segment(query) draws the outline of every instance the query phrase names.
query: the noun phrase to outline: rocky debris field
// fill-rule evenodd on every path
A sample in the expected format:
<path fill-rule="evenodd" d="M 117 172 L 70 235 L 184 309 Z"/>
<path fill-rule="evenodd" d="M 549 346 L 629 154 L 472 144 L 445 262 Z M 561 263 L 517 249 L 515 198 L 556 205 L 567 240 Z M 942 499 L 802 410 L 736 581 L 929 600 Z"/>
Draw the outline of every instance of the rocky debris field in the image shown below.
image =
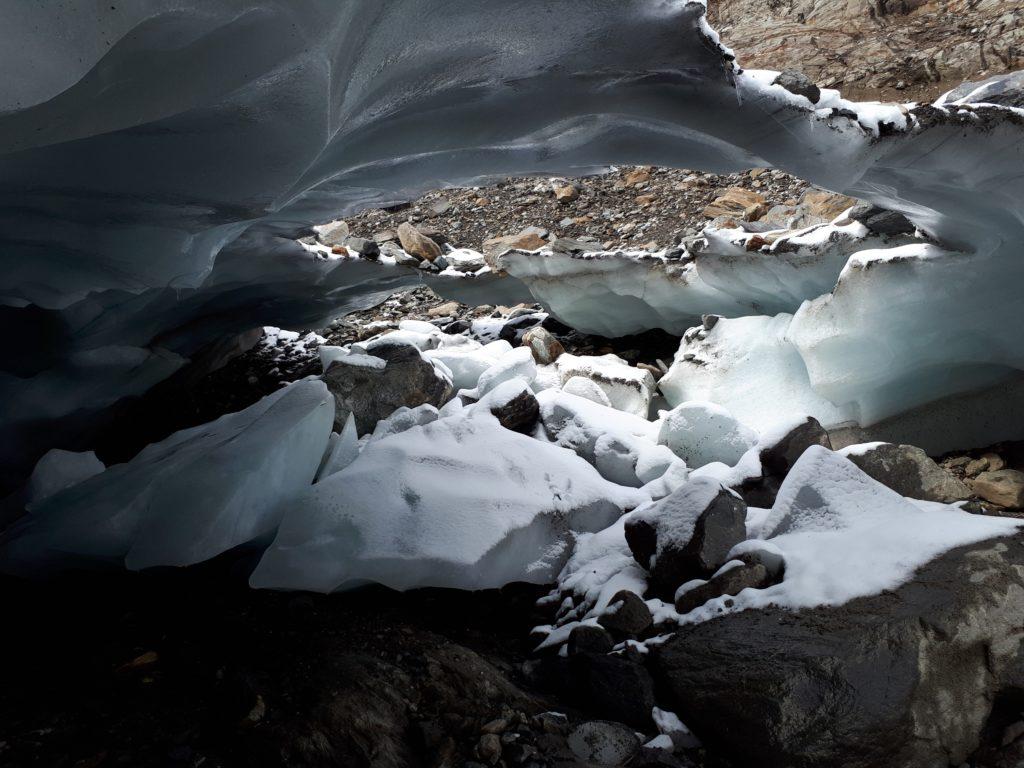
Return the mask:
<path fill-rule="evenodd" d="M 722 0 L 709 4 L 709 19 L 746 68 L 799 69 L 821 86 L 840 89 L 844 96 L 892 101 L 929 100 L 967 80 L 981 79 L 1019 69 L 1024 48 L 1024 10 L 1013 0 L 769 0 Z"/>
<path fill-rule="evenodd" d="M 432 191 L 413 203 L 386 210 L 368 210 L 347 221 L 352 235 L 381 242 L 398 241 L 398 228 L 406 221 L 441 244 L 487 252 L 487 240 L 515 235 L 534 227 L 542 239 L 560 237 L 596 244 L 608 249 L 629 247 L 656 250 L 676 245 L 685 237 L 697 234 L 707 222 L 724 212 L 742 218 L 745 210 L 758 219 L 777 206 L 797 207 L 810 185 L 783 172 L 754 169 L 746 173 L 723 175 L 664 168 L 630 167 L 595 176 L 549 179 L 511 178 L 489 187 Z M 745 202 L 743 207 L 714 208 L 710 205 L 731 191 Z"/>

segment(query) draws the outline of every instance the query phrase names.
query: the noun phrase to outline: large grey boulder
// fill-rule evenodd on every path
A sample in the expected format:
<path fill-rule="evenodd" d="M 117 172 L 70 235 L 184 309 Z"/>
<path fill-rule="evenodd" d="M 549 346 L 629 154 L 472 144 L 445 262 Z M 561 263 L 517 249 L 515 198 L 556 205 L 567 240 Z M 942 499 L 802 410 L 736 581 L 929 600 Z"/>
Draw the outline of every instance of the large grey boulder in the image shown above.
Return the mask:
<path fill-rule="evenodd" d="M 968 499 L 971 495 L 970 489 L 953 475 L 940 467 L 921 449 L 913 446 L 883 443 L 866 450 L 854 450 L 846 452 L 847 458 L 872 478 L 900 494 L 911 498 L 948 503 Z"/>
<path fill-rule="evenodd" d="M 877 768 L 923 768 L 958 765 L 975 749 L 996 695 L 1024 688 L 1024 655 L 1024 538 L 1020 534 L 951 550 L 920 569 L 912 581 L 894 591 L 854 600 L 844 605 L 792 612 L 776 609 L 741 611 L 683 629 L 652 655 L 656 678 L 673 695 L 675 710 L 710 750 L 719 752 L 738 764 L 777 768 Z"/>
<path fill-rule="evenodd" d="M 390 342 L 375 345 L 370 356 L 360 355 L 339 359 L 330 366 L 322 377 L 336 400 L 335 429 L 340 432 L 351 412 L 354 417 L 359 435 L 371 433 L 378 422 L 403 406 L 414 408 L 425 403 L 439 407 L 449 400 L 453 393 L 452 383 L 438 372 L 432 363 L 424 359 L 416 347 L 408 343 Z M 374 358 L 383 361 L 384 365 L 372 364 Z"/>

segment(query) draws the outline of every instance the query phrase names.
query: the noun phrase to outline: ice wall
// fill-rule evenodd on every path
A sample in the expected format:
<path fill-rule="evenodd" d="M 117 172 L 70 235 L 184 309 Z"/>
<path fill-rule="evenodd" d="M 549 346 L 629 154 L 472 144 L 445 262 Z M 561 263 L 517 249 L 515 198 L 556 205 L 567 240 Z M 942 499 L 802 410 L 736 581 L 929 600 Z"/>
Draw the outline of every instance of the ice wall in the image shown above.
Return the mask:
<path fill-rule="evenodd" d="M 0 315 L 13 343 L 1 362 L 0 487 L 11 485 L 49 447 L 86 448 L 100 412 L 175 371 L 215 339 L 262 324 L 299 325 L 363 304 L 413 278 L 352 262 L 318 262 L 289 242 L 310 223 L 407 198 L 422 189 L 512 173 L 579 171 L 610 163 L 654 163 L 721 171 L 774 164 L 820 184 L 901 210 L 946 247 L 956 280 L 937 296 L 908 290 L 905 310 L 930 319 L 929 337 L 904 337 L 894 348 L 908 363 L 884 369 L 885 354 L 865 354 L 864 363 L 879 366 L 864 400 L 880 400 L 935 370 L 936 360 L 919 347 L 944 339 L 946 382 L 908 398 L 937 397 L 994 380 L 1021 364 L 1006 335 L 1013 324 L 1022 227 L 1021 118 L 1012 108 L 944 105 L 914 109 L 849 104 L 828 90 L 817 105 L 770 84 L 771 74 L 740 71 L 703 21 L 704 3 L 676 0 L 483 0 L 453 3 L 437 0 L 143 0 L 106 6 L 83 0 L 52 4 L 2 0 L 0 115 Z M 837 392 L 830 362 L 873 332 L 870 303 L 825 300 L 803 313 L 825 333 L 797 335 L 815 387 Z M 864 272 L 905 280 L 904 262 L 879 260 Z M 973 311 L 963 323 L 952 309 L 971 306 L 979 292 L 1000 319 Z M 914 333 L 915 320 L 887 325 L 892 334 Z M 40 399 L 40 386 L 73 392 Z"/>

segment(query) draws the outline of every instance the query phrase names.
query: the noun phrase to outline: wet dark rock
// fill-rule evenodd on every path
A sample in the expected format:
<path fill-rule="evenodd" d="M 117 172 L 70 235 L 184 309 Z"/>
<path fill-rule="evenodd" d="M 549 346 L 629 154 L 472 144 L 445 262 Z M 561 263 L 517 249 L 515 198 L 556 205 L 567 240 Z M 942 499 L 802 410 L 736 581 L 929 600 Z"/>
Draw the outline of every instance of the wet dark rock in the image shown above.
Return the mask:
<path fill-rule="evenodd" d="M 598 620 L 600 625 L 614 634 L 625 636 L 638 636 L 647 630 L 653 623 L 651 612 L 642 598 L 635 593 L 627 590 L 622 590 L 614 595 L 610 601 L 608 607 Z"/>
<path fill-rule="evenodd" d="M 609 653 L 614 646 L 614 641 L 610 633 L 604 627 L 585 624 L 581 624 L 573 629 L 570 634 L 567 643 L 568 654 L 572 655 L 579 653 L 604 654 Z"/>
<path fill-rule="evenodd" d="M 365 258 L 373 260 L 377 259 L 381 252 L 380 244 L 374 240 L 358 237 L 350 236 L 344 240 L 344 246 Z"/>
<path fill-rule="evenodd" d="M 751 565 L 738 565 L 712 578 L 705 583 L 689 589 L 676 597 L 675 604 L 676 610 L 681 614 L 688 613 L 709 601 L 724 596 L 734 596 L 747 588 L 761 589 L 771 585 L 767 570 L 763 564 L 758 563 Z"/>
<path fill-rule="evenodd" d="M 841 765 L 845 768 L 908 767 L 959 765 L 975 748 L 995 699 L 1004 692 L 1024 689 L 1024 660 L 1019 631 L 1024 622 L 1024 540 L 1019 536 L 954 549 L 919 570 L 913 581 L 883 594 L 856 599 L 842 606 L 806 609 L 796 613 L 775 609 L 742 611 L 686 628 L 653 652 L 652 664 L 674 699 L 673 708 L 707 747 L 739 765 L 798 768 Z"/>
<path fill-rule="evenodd" d="M 578 706 L 599 716 L 627 724 L 641 729 L 649 727 L 651 722 L 651 710 L 655 706 L 654 685 L 651 675 L 642 664 L 620 655 L 600 655 L 579 653 L 569 658 L 569 677 L 572 688 L 571 694 Z"/>

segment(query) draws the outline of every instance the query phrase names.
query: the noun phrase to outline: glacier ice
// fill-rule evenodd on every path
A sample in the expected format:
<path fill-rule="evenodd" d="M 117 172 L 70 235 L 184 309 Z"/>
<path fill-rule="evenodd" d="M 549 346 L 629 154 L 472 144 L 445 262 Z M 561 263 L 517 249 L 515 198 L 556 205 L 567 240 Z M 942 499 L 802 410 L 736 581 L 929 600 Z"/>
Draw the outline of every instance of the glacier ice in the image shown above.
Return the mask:
<path fill-rule="evenodd" d="M 483 589 L 517 581 L 550 582 L 568 557 L 574 533 L 601 530 L 650 497 L 637 490 L 619 487 L 602 479 L 592 467 L 568 450 L 504 429 L 487 410 L 479 410 L 453 415 L 367 445 L 352 464 L 288 502 L 279 532 L 249 580 L 254 587 L 328 592 L 374 582 L 401 589 L 425 586 Z"/>
<path fill-rule="evenodd" d="M 1003 101 L 1009 77 L 957 91 L 931 105 L 853 104 L 827 88 L 816 105 L 773 84 L 776 73 L 741 69 L 705 22 L 703 2 L 568 0 L 489 0 L 453 8 L 440 0 L 397 0 L 384 4 L 314 0 L 297 4 L 262 0 L 143 0 L 101 9 L 86 0 L 11 5 L 0 35 L 0 62 L 7 73 L 0 98 L 0 307 L 12 337 L 28 339 L 3 360 L 1 373 L 0 468 L 6 489 L 22 481 L 72 418 L 88 448 L 110 406 L 180 371 L 226 336 L 271 323 L 285 327 L 313 325 L 423 279 L 417 272 L 354 259 L 326 259 L 293 241 L 314 223 L 409 199 L 422 189 L 475 182 L 513 173 L 585 172 L 612 163 L 652 163 L 720 171 L 777 166 L 814 183 L 904 213 L 927 243 L 856 242 L 861 233 L 848 223 L 757 248 L 711 232 L 703 254 L 601 254 L 572 263 L 538 254 L 509 256 L 540 297 L 559 288 L 548 272 L 571 272 L 581 298 L 560 314 L 583 329 L 615 334 L 657 327 L 681 328 L 706 313 L 734 317 L 793 316 L 761 358 L 793 383 L 795 394 L 781 401 L 828 424 L 871 425 L 981 389 L 1002 401 L 1024 366 L 1016 336 L 1024 184 L 1021 110 L 983 100 Z M 526 279 L 470 276 L 443 281 L 464 290 L 520 290 Z M 739 412 L 735 375 L 721 391 L 698 395 Z M 823 247 L 812 238 L 839 230 L 851 236 Z M 968 435 L 974 419 L 962 419 L 949 437 Z"/>
<path fill-rule="evenodd" d="M 47 498 L 0 536 L 0 566 L 7 572 L 31 573 L 41 570 L 98 562 L 135 568 L 191 565 L 273 533 L 278 522 L 280 502 L 311 484 L 326 450 L 334 416 L 333 399 L 322 381 L 303 380 L 282 389 L 242 411 L 175 434 L 142 450 L 133 460 L 110 468 Z"/>
<path fill-rule="evenodd" d="M 28 481 L 26 492 L 26 502 L 31 505 L 38 503 L 69 486 L 76 484 L 104 471 L 105 467 L 93 451 L 75 452 L 58 449 L 51 449 L 40 459 Z"/>

